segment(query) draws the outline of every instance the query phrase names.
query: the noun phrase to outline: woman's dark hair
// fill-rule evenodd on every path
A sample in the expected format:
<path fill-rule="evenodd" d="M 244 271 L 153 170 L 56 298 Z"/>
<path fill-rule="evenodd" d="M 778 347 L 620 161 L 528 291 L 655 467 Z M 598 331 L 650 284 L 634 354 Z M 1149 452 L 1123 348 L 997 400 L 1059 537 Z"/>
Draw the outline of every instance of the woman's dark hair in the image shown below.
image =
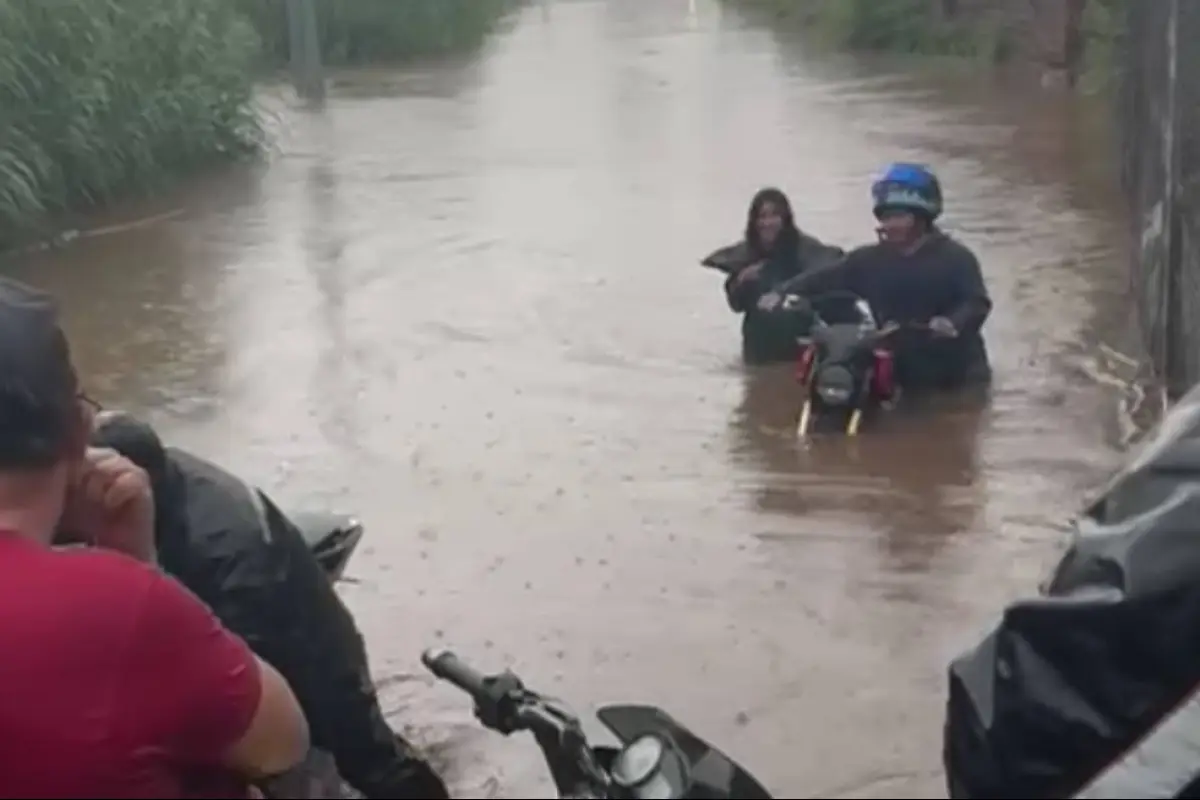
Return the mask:
<path fill-rule="evenodd" d="M 795 223 L 792 207 L 786 195 L 778 188 L 768 187 L 759 190 L 754 196 L 749 207 L 744 237 L 751 254 L 757 259 L 783 254 L 794 258 L 799 245 L 800 233 Z M 783 227 L 777 240 L 770 248 L 765 248 L 759 240 L 756 221 L 761 208 L 768 203 L 776 207 L 783 218 Z"/>

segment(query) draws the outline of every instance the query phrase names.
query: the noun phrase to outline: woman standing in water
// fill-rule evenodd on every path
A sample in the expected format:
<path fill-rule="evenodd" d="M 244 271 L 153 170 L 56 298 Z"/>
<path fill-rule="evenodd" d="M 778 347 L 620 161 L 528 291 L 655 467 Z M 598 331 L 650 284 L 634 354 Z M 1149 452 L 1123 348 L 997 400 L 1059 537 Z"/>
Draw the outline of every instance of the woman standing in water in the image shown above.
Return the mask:
<path fill-rule="evenodd" d="M 758 300 L 785 282 L 814 267 L 830 264 L 842 258 L 844 252 L 800 231 L 796 225 L 790 202 L 781 189 L 765 188 L 755 194 L 750 205 L 743 241 L 717 251 L 704 260 L 702 264 L 727 272 L 725 291 L 729 306 L 734 312 L 742 314 L 743 358 L 750 365 L 792 360 L 797 354 L 796 337 L 805 333 L 807 315 L 802 319 L 788 310 L 762 310 L 757 307 Z"/>

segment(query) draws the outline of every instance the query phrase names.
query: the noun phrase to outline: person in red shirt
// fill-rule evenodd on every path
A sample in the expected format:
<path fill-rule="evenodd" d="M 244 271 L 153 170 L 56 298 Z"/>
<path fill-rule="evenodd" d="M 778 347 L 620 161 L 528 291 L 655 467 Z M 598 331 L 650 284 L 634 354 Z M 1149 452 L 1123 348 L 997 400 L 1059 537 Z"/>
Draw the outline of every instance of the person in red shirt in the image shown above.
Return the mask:
<path fill-rule="evenodd" d="M 0 610 L 0 798 L 246 798 L 253 782 L 289 769 L 302 759 L 308 748 L 308 728 L 292 693 L 277 672 L 260 661 L 189 592 L 154 568 L 153 507 L 146 474 L 112 451 L 87 449 L 93 417 L 82 396 L 52 298 L 17 283 L 0 279 Z M 61 527 L 97 548 L 57 550 L 49 547 Z"/>

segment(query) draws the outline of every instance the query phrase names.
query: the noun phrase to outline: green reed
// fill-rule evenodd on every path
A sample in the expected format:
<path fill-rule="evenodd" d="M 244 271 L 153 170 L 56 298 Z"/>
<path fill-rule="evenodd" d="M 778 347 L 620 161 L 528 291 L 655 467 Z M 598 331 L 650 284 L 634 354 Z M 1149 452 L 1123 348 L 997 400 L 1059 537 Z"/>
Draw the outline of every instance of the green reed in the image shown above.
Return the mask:
<path fill-rule="evenodd" d="M 123 195 L 153 190 L 205 165 L 257 153 L 263 143 L 263 130 L 253 100 L 255 83 L 264 65 L 277 66 L 287 59 L 289 37 L 284 0 L 0 0 L 0 248 L 38 234 L 43 221 L 98 206 Z M 477 47 L 516 0 L 317 0 L 326 62 L 336 65 L 399 60 Z"/>
<path fill-rule="evenodd" d="M 729 0 L 734 4 L 746 7 L 750 11 L 767 15 L 775 25 L 816 29 L 824 41 L 852 50 L 979 58 L 996 62 L 1005 61 L 1011 54 L 1013 44 L 1008 30 L 994 22 L 976 20 L 959 22 L 947 21 L 939 11 L 939 3 L 934 0 Z"/>
<path fill-rule="evenodd" d="M 0 0 L 0 243 L 26 236 L 44 218 L 101 204 L 121 194 L 150 189 L 203 164 L 252 152 L 261 144 L 261 129 L 252 102 L 253 68 L 260 49 L 257 36 L 233 0 Z"/>
<path fill-rule="evenodd" d="M 513 0 L 316 0 L 322 53 L 329 64 L 344 65 L 401 61 L 418 57 L 461 51 L 479 46 L 505 13 L 516 4 Z M 265 55 L 270 65 L 284 64 L 289 54 L 286 14 L 287 0 L 241 0 L 251 17 L 264 44 Z"/>

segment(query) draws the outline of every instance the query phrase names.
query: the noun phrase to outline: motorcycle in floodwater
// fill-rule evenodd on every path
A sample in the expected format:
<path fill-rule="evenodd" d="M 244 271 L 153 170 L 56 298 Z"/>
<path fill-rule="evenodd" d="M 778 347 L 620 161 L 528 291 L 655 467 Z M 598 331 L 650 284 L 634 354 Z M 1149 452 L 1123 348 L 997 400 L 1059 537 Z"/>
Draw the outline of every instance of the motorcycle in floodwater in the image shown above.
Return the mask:
<path fill-rule="evenodd" d="M 749 772 L 660 709 L 644 705 L 608 705 L 597 710 L 596 717 L 618 739 L 619 747 L 592 744 L 584 732 L 582 721 L 558 703 L 531 690 L 511 671 L 485 676 L 447 650 L 431 650 L 422 655 L 423 664 L 435 675 L 472 697 L 476 717 L 484 727 L 504 735 L 520 732 L 530 732 L 543 753 L 560 798 L 643 800 L 771 800 L 772 796 Z"/>
<path fill-rule="evenodd" d="M 807 436 L 815 418 L 837 417 L 846 436 L 856 436 L 865 416 L 894 402 L 898 393 L 894 375 L 894 363 L 889 339 L 904 328 L 891 324 L 879 328 L 870 305 L 865 300 L 850 292 L 837 291 L 820 294 L 806 301 L 813 311 L 813 323 L 809 335 L 797 339 L 801 350 L 795 373 L 803 394 L 797 421 L 797 436 Z M 784 298 L 784 308 L 804 304 L 799 296 L 791 295 Z"/>

